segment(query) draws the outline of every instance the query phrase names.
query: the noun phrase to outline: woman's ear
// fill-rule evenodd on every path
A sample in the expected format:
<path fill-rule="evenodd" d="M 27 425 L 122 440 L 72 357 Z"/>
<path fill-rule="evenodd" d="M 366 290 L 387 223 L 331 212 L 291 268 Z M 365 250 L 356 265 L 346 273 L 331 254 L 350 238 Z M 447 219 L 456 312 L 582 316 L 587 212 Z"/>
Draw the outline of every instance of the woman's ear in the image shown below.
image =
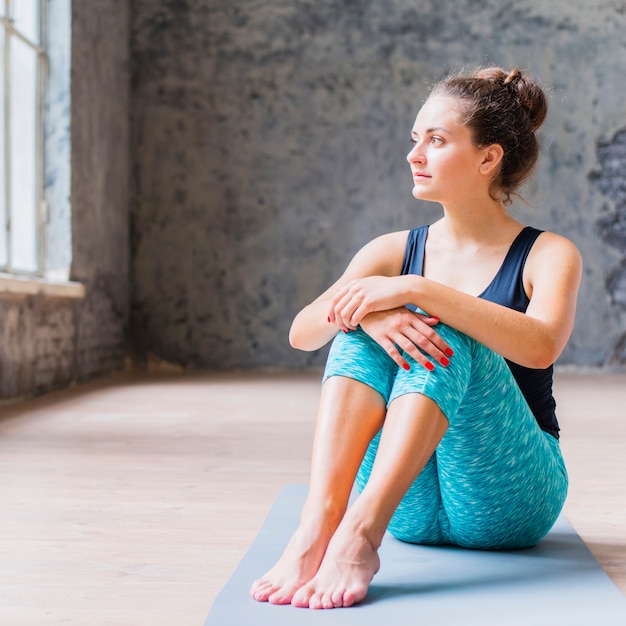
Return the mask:
<path fill-rule="evenodd" d="M 500 144 L 493 144 L 484 149 L 483 160 L 480 166 L 481 171 L 483 174 L 490 175 L 494 174 L 499 168 L 504 154 L 504 150 Z"/>

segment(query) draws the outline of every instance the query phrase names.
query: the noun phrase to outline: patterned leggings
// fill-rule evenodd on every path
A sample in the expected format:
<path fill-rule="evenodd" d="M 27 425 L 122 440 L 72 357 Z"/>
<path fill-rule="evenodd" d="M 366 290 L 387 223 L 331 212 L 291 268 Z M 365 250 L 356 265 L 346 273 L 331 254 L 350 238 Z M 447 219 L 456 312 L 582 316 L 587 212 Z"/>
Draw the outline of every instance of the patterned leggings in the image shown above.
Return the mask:
<path fill-rule="evenodd" d="M 324 377 L 343 376 L 363 382 L 381 394 L 389 407 L 395 398 L 408 393 L 420 393 L 432 399 L 447 417 L 449 427 L 433 455 L 399 504 L 388 528 L 389 532 L 400 540 L 421 544 L 446 544 L 481 549 L 513 549 L 533 546 L 546 535 L 558 517 L 566 498 L 568 479 L 557 439 L 540 429 L 504 359 L 475 340 L 443 324 L 437 324 L 437 331 L 455 351 L 448 368 L 437 365 L 431 373 L 405 354 L 412 369 L 406 371 L 396 365 L 382 348 L 361 330 L 338 334 L 329 353 Z M 378 445 L 380 433 L 370 443 L 356 479 L 357 489 L 362 490 L 370 475 Z"/>

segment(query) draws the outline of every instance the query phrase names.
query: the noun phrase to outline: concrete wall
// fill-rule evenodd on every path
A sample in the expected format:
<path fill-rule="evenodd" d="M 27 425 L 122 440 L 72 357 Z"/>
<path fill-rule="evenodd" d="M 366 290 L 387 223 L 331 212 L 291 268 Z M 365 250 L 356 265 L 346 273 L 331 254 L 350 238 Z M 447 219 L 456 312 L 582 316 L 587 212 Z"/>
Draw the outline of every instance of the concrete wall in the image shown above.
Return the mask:
<path fill-rule="evenodd" d="M 528 68 L 548 87 L 551 109 L 543 134 L 544 151 L 535 185 L 540 191 L 526 195 L 533 206 L 515 209 L 521 220 L 563 233 L 578 244 L 586 260 L 576 329 L 560 363 L 586 367 L 626 363 L 625 228 L 624 184 L 617 173 L 624 170 L 626 23 L 622 2 L 502 0 L 357 0 L 349 1 L 138 0 L 132 4 L 132 94 L 134 197 L 133 213 L 132 329 L 138 358 L 151 355 L 190 367 L 304 366 L 321 364 L 322 354 L 298 354 L 287 345 L 287 331 L 294 313 L 336 278 L 354 252 L 370 238 L 385 231 L 414 227 L 437 217 L 438 208 L 413 201 L 406 157 L 410 125 L 430 83 L 448 70 L 490 63 Z M 612 169 L 611 155 L 616 155 L 622 165 Z"/>
<path fill-rule="evenodd" d="M 129 159 L 129 11 L 126 4 L 110 0 L 73 0 L 71 15 L 62 16 L 69 3 L 50 0 L 50 8 L 55 16 L 55 49 L 51 58 L 51 81 L 55 94 L 47 100 L 46 194 L 54 220 L 51 230 L 48 260 L 55 270 L 67 264 L 68 260 L 62 249 L 67 249 L 69 237 L 69 206 L 72 214 L 71 233 L 72 260 L 69 278 L 82 282 L 87 290 L 83 300 L 37 296 L 0 295 L 0 398 L 24 397 L 66 386 L 123 367 L 126 355 L 129 308 L 129 179 L 131 165 Z M 71 90 L 68 76 L 60 76 L 69 71 L 69 45 L 71 35 Z"/>

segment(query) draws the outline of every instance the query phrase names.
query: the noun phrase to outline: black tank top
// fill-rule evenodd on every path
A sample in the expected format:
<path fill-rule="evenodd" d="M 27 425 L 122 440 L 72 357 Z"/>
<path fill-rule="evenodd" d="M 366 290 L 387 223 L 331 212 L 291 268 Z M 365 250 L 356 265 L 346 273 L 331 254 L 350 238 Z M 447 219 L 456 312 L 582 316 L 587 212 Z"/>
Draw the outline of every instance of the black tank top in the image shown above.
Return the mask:
<path fill-rule="evenodd" d="M 496 276 L 479 297 L 521 312 L 525 313 L 529 303 L 523 284 L 523 270 L 530 249 L 542 231 L 526 226 L 513 242 Z M 553 374 L 553 366 L 543 369 L 527 368 L 506 359 L 507 364 L 531 409 L 541 429 L 559 438 L 559 427 L 555 412 L 556 404 L 552 394 Z M 423 275 L 425 245 L 428 232 L 428 226 L 410 230 L 401 274 L 410 274 Z"/>

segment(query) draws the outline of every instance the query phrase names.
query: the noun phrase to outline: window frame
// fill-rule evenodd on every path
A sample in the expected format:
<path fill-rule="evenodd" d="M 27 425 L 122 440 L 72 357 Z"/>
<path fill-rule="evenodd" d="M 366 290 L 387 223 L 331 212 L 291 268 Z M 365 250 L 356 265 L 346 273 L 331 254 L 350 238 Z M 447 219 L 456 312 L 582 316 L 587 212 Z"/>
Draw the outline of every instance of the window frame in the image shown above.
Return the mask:
<path fill-rule="evenodd" d="M 4 92 L 4 115 L 0 122 L 3 126 L 4 143 L 1 147 L 5 183 L 4 196 L 6 211 L 6 221 L 0 228 L 0 236 L 5 238 L 6 264 L 0 265 L 0 273 L 22 277 L 44 277 L 46 270 L 46 229 L 48 218 L 44 190 L 44 126 L 46 83 L 48 68 L 48 61 L 46 36 L 47 0 L 39 0 L 38 31 L 39 44 L 25 35 L 15 26 L 10 10 L 10 0 L 0 0 L 3 5 L 3 13 L 0 17 L 0 25 L 4 32 L 4 66 L 3 70 Z M 11 73 L 11 40 L 14 36 L 36 53 L 36 90 L 35 133 L 36 137 L 35 156 L 35 176 L 36 180 L 35 201 L 36 268 L 31 271 L 13 268 L 13 258 L 11 238 L 11 216 L 14 209 L 11 205 L 11 147 L 12 143 L 11 132 L 11 97 L 13 88 Z"/>

